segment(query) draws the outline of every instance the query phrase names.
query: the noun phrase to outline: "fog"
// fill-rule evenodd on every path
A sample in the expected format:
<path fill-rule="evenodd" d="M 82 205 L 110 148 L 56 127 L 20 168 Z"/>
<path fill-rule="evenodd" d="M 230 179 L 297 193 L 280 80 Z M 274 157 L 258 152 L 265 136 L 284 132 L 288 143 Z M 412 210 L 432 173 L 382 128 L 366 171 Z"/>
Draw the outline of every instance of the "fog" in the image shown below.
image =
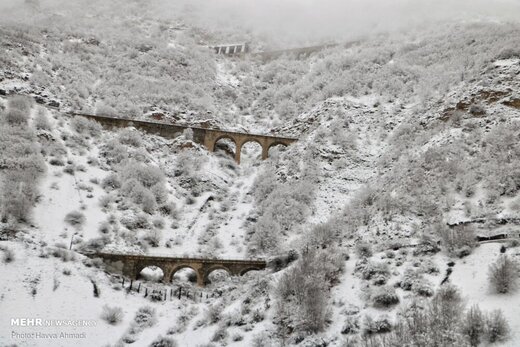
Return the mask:
<path fill-rule="evenodd" d="M 426 25 L 437 22 L 449 20 L 470 21 L 484 20 L 515 21 L 520 19 L 520 0 L 465 0 L 461 1 L 455 0 L 260 0 L 190 0 L 185 2 L 192 5 L 192 16 L 187 20 L 194 20 L 218 28 L 234 25 L 259 33 L 283 37 L 291 37 L 298 40 L 304 39 L 317 40 L 346 38 L 386 31 Z"/>
<path fill-rule="evenodd" d="M 261 36 L 270 41 L 284 43 L 291 42 L 300 44 L 305 43 L 348 40 L 369 34 L 427 26 L 443 21 L 516 21 L 520 19 L 520 0 L 331 0 L 124 0 L 103 1 L 99 0 L 39 0 L 41 11 L 48 13 L 55 11 L 74 17 L 82 17 L 102 14 L 112 16 L 130 12 L 134 14 L 163 19 L 174 19 L 212 31 L 218 31 L 222 33 L 242 33 L 255 36 Z M 0 0 L 0 18 L 16 18 L 20 21 L 26 21 L 28 17 L 25 13 L 17 16 L 21 8 L 27 10 L 26 0 Z"/>

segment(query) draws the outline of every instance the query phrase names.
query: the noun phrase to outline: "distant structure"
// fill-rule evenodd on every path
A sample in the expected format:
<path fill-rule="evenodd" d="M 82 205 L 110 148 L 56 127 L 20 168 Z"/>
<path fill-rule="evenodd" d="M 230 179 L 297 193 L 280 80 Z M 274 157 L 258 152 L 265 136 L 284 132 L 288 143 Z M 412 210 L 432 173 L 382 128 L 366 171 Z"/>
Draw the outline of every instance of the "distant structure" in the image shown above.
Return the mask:
<path fill-rule="evenodd" d="M 250 50 L 249 43 L 239 43 L 237 44 L 228 44 L 222 45 L 210 46 L 210 48 L 214 50 L 216 54 L 220 54 L 229 56 L 238 55 L 249 53 Z"/>
<path fill-rule="evenodd" d="M 287 55 L 296 57 L 298 59 L 310 56 L 312 54 L 327 49 L 337 47 L 349 48 L 359 43 L 359 41 L 352 41 L 344 43 L 331 43 L 319 45 L 294 48 L 288 48 L 277 50 L 256 52 L 252 53 L 250 47 L 249 43 L 232 44 L 209 46 L 212 49 L 218 54 L 229 56 L 239 56 L 250 55 L 253 57 L 257 57 L 265 61 L 276 59 L 282 56 Z"/>

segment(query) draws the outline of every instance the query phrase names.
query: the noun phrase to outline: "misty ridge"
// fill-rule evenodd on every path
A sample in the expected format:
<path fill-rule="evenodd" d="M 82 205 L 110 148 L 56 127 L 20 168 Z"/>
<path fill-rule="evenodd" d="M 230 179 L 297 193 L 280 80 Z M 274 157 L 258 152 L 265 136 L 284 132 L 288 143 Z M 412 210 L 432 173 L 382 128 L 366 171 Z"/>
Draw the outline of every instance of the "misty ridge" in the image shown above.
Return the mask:
<path fill-rule="evenodd" d="M 174 20 L 220 34 L 232 41 L 250 39 L 250 35 L 259 38 L 267 44 L 269 49 L 355 40 L 369 35 L 400 31 L 408 32 L 445 22 L 511 21 L 516 23 L 520 9 L 520 2 L 516 0 L 495 0 L 491 1 L 477 0 L 343 0 L 192 0 L 155 0 L 151 1 L 137 0 L 122 1 L 80 0 L 71 1 L 53 0 L 41 0 L 38 5 L 42 11 L 37 14 L 31 12 L 22 0 L 1 0 L 0 5 L 0 18 L 7 22 L 32 24 L 51 24 L 58 14 L 67 18 L 62 24 L 81 27 L 97 31 L 95 18 L 128 15 L 140 16 L 147 19 Z M 53 13 L 50 19 L 45 13 Z M 106 23 L 109 27 L 114 23 Z"/>

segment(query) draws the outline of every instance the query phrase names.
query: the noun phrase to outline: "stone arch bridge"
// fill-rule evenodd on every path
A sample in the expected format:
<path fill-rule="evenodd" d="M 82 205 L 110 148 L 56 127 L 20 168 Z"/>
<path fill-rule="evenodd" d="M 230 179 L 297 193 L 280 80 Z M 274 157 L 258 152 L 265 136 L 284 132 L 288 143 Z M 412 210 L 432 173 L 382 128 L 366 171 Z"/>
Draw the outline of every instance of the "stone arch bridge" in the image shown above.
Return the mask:
<path fill-rule="evenodd" d="M 204 145 L 209 151 L 214 152 L 218 141 L 224 139 L 230 139 L 235 145 L 235 161 L 239 164 L 243 145 L 249 142 L 255 142 L 261 145 L 262 151 L 262 159 L 267 159 L 269 154 L 269 149 L 274 146 L 279 145 L 287 146 L 297 141 L 297 138 L 279 136 L 245 133 L 216 129 L 196 127 L 159 122 L 155 122 L 129 119 L 106 116 L 94 115 L 75 113 L 70 113 L 68 115 L 85 117 L 85 118 L 96 121 L 106 128 L 123 128 L 132 126 L 140 130 L 170 139 L 180 136 L 187 129 L 193 130 L 193 141 L 200 144 Z"/>
<path fill-rule="evenodd" d="M 111 253 L 96 253 L 90 256 L 96 258 L 101 258 L 105 263 L 114 265 L 119 262 L 122 263 L 122 274 L 134 280 L 136 280 L 143 269 L 150 266 L 156 266 L 163 271 L 163 283 L 171 283 L 176 272 L 184 268 L 190 268 L 194 270 L 197 276 L 197 285 L 201 287 L 208 283 L 208 277 L 214 270 L 226 270 L 230 275 L 241 276 L 252 270 L 262 270 L 266 268 L 266 262 L 263 260 L 235 260 L 215 259 L 193 258 L 174 257 Z"/>

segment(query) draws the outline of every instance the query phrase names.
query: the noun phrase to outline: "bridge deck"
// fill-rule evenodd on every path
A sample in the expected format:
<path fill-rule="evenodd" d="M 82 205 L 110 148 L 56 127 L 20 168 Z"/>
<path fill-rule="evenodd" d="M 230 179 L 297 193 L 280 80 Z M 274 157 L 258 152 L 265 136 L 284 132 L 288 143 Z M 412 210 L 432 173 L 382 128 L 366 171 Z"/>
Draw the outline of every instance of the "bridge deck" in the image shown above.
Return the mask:
<path fill-rule="evenodd" d="M 92 254 L 94 256 L 105 258 L 120 259 L 120 258 L 140 260 L 170 261 L 188 262 L 211 263 L 217 263 L 238 264 L 261 265 L 265 265 L 266 261 L 262 259 L 230 259 L 208 258 L 197 258 L 179 257 L 175 257 L 167 255 L 148 255 L 138 254 L 116 253 L 107 253 L 101 252 Z"/>
<path fill-rule="evenodd" d="M 156 121 L 151 121 L 128 118 L 123 118 L 111 116 L 103 115 L 96 115 L 71 112 L 66 113 L 71 116 L 80 116 L 89 118 L 94 119 L 101 119 L 118 121 L 118 120 L 131 122 L 140 124 L 153 125 L 159 125 L 167 127 L 175 127 L 205 131 L 223 132 L 224 133 L 240 135 L 248 135 L 258 137 L 270 138 L 275 139 L 282 139 L 296 141 L 298 140 L 298 138 L 283 136 L 262 134 L 252 133 L 247 133 L 216 128 L 205 128 L 179 124 Z"/>

